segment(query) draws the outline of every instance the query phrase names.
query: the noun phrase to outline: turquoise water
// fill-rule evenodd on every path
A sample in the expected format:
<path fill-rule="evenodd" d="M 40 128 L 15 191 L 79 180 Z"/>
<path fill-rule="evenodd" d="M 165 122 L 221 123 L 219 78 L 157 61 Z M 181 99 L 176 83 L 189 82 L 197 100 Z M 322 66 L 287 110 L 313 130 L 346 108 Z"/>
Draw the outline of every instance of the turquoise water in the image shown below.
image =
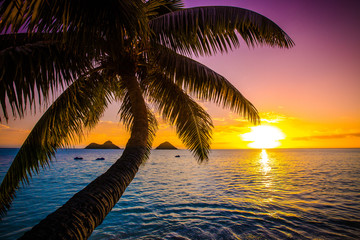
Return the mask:
<path fill-rule="evenodd" d="M 154 150 L 146 164 L 142 166 L 138 174 L 123 196 L 100 226 L 94 232 L 90 239 L 282 239 L 360 239 L 360 149 L 276 149 L 270 150 L 213 150 L 208 163 L 198 165 L 187 150 Z M 51 168 L 34 177 L 30 185 L 20 190 L 8 214 L 0 223 L 0 239 L 13 239 L 18 237 L 66 201 L 71 196 L 104 171 L 119 157 L 123 150 L 93 150 L 69 149 L 57 151 L 57 159 Z M 2 179 L 18 149 L 0 149 L 0 177 Z M 75 156 L 82 156 L 84 160 L 74 161 Z M 94 161 L 99 157 L 105 157 L 105 161 Z"/>

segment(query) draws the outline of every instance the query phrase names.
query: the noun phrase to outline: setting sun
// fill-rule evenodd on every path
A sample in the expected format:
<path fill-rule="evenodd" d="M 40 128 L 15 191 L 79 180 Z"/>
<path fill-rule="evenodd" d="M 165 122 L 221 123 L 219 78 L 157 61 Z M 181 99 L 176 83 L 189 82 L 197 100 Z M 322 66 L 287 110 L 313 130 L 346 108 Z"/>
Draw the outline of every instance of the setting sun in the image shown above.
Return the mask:
<path fill-rule="evenodd" d="M 247 145 L 252 148 L 274 148 L 279 146 L 280 144 L 279 140 L 285 139 L 285 135 L 283 133 L 279 128 L 271 126 L 262 125 L 262 126 L 251 127 L 251 132 L 243 134 L 241 136 L 244 141 L 251 141 L 251 143 Z"/>

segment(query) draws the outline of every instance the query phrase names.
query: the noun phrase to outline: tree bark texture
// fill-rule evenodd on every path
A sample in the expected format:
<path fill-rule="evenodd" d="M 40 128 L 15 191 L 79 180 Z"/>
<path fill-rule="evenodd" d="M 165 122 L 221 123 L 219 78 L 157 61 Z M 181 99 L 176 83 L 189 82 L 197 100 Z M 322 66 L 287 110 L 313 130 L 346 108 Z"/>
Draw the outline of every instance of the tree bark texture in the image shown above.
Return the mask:
<path fill-rule="evenodd" d="M 135 75 L 125 77 L 125 82 L 131 102 L 131 107 L 134 119 L 131 136 L 121 157 L 103 174 L 97 178 L 82 190 L 76 194 L 61 207 L 49 215 L 37 225 L 27 232 L 19 239 L 67 239 L 87 239 L 96 227 L 101 224 L 104 219 L 118 201 L 135 176 L 145 156 L 147 143 L 148 131 L 147 109 L 138 83 Z"/>

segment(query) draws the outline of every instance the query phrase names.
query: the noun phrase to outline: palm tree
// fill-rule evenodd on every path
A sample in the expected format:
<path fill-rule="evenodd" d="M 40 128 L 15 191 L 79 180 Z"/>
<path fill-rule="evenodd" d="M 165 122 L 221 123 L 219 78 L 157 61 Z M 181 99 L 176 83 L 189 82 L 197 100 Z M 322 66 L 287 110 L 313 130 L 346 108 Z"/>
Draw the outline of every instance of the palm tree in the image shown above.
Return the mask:
<path fill-rule="evenodd" d="M 64 8 L 55 2 L 42 0 L 15 4 L 7 0 L 0 8 L 1 20 L 0 31 L 6 33 L 1 36 L 0 64 L 2 65 L 0 99 L 4 116 L 7 121 L 8 115 L 6 106 L 10 104 L 13 116 L 23 116 L 27 106 L 34 107 L 36 98 L 46 103 L 51 95 L 56 94 L 57 89 L 65 89 L 41 117 L 18 152 L 1 185 L 0 212 L 5 215 L 21 183 L 27 184 L 32 175 L 49 165 L 58 148 L 68 146 L 81 137 L 97 123 L 110 102 L 119 102 L 120 119 L 131 134 L 121 157 L 104 173 L 24 235 L 23 239 L 86 239 L 103 220 L 120 198 L 149 154 L 156 129 L 156 120 L 148 106 L 153 106 L 165 120 L 174 125 L 178 136 L 199 161 L 207 160 L 210 146 L 212 123 L 210 116 L 192 97 L 211 101 L 242 115 L 255 124 L 259 122 L 257 110 L 227 79 L 202 64 L 191 59 L 192 55 L 211 55 L 217 52 L 225 52 L 240 45 L 239 35 L 251 46 L 262 44 L 290 48 L 294 43 L 277 25 L 265 17 L 248 10 L 232 7 L 204 7 L 184 9 L 180 0 L 127 1 L 114 1 L 88 6 L 82 1 L 65 1 Z M 99 12 L 93 15 L 95 6 Z M 19 33 L 25 29 L 28 33 Z"/>

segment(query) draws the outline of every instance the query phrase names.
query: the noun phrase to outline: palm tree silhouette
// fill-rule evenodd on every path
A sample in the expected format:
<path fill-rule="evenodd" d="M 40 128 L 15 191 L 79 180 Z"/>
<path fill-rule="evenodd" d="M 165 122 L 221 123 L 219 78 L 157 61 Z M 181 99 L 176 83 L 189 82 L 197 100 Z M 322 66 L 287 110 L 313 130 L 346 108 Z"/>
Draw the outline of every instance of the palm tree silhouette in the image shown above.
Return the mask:
<path fill-rule="evenodd" d="M 10 106 L 12 115 L 22 117 L 29 106 L 46 103 L 60 89 L 65 89 L 50 106 L 37 123 L 18 152 L 0 187 L 1 197 L 0 211 L 3 216 L 9 207 L 21 182 L 26 185 L 31 177 L 49 164 L 57 149 L 68 146 L 97 124 L 108 104 L 115 101 L 120 103 L 119 108 L 120 119 L 131 134 L 121 157 L 104 173 L 75 195 L 66 203 L 24 235 L 23 239 L 87 239 L 118 201 L 142 164 L 148 157 L 156 130 L 156 120 L 148 106 L 154 107 L 166 121 L 175 126 L 177 135 L 199 161 L 207 160 L 210 146 L 212 123 L 210 116 L 193 98 L 211 101 L 242 115 L 254 123 L 259 123 L 257 110 L 226 78 L 189 57 L 211 55 L 217 52 L 224 52 L 240 46 L 239 35 L 248 46 L 267 45 L 289 48 L 293 45 L 292 40 L 272 21 L 252 11 L 233 7 L 203 7 L 184 9 L 179 0 L 125 1 L 109 1 L 101 4 L 90 1 L 64 1 L 61 5 L 55 2 L 39 0 L 27 2 L 5 1 L 1 7 L 0 38 L 1 43 L 0 62 L 2 66 L 0 97 L 4 118 L 8 119 L 7 105 Z"/>

